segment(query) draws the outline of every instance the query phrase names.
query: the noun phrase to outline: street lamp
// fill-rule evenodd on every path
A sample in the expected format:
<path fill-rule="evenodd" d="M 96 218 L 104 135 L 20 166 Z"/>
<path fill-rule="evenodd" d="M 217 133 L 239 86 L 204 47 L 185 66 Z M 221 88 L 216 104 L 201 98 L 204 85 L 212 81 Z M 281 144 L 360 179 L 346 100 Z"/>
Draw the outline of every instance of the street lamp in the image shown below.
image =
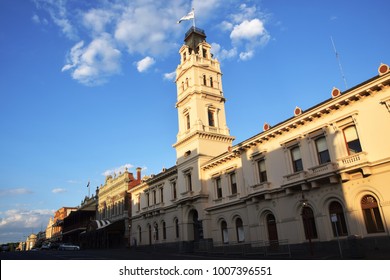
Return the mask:
<path fill-rule="evenodd" d="M 312 241 L 312 232 L 310 223 L 309 218 L 310 220 L 310 215 L 309 211 L 310 207 L 309 206 L 308 201 L 305 197 L 303 193 L 302 192 L 302 197 L 300 201 L 301 207 L 302 207 L 301 214 L 303 221 L 304 225 L 305 235 L 309 242 L 310 255 L 312 256 L 314 255 Z"/>

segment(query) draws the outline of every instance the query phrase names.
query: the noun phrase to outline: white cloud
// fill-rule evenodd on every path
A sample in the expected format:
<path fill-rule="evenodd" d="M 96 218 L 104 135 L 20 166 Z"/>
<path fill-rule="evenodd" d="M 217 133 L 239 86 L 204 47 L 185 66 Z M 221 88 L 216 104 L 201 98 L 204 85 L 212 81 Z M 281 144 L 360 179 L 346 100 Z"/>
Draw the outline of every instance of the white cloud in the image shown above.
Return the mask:
<path fill-rule="evenodd" d="M 106 31 L 106 28 L 109 23 L 113 20 L 115 15 L 114 14 L 111 10 L 99 9 L 92 9 L 83 14 L 83 22 L 84 26 L 91 30 L 95 33 L 98 34 Z"/>
<path fill-rule="evenodd" d="M 220 60 L 229 59 L 233 58 L 237 56 L 237 50 L 234 46 L 233 48 L 229 50 L 223 49 L 220 45 L 216 43 L 212 43 L 211 46 L 211 51 L 214 56 L 215 57 Z"/>
<path fill-rule="evenodd" d="M 32 231 L 35 233 L 39 231 L 41 227 L 46 228 L 49 220 L 54 214 L 54 210 L 42 209 L 30 210 L 11 209 L 0 213 L 0 226 L 1 232 L 0 239 L 0 243 L 13 242 L 19 241 L 23 234 L 24 239 Z M 12 237 L 11 233 L 15 233 Z M 17 234 L 21 236 L 17 236 Z"/>
<path fill-rule="evenodd" d="M 49 14 L 52 20 L 61 30 L 64 35 L 68 38 L 75 41 L 78 37 L 76 28 L 73 25 L 69 17 L 67 7 L 66 8 L 67 1 L 47 0 L 35 0 L 34 2 L 38 8 L 46 10 Z"/>
<path fill-rule="evenodd" d="M 254 51 L 252 50 L 247 52 L 242 52 L 239 54 L 240 60 L 247 61 L 245 60 L 250 60 L 254 55 Z"/>
<path fill-rule="evenodd" d="M 221 24 L 213 24 L 220 28 L 226 36 L 230 36 L 231 46 L 221 46 L 218 55 L 219 59 L 226 59 L 234 57 L 241 53 L 241 57 L 246 59 L 252 57 L 258 47 L 266 44 L 270 38 L 265 28 L 265 16 L 255 5 L 251 6 L 245 4 L 237 5 L 236 1 L 208 0 L 193 0 L 191 4 L 185 0 L 163 0 L 111 1 L 97 1 L 90 5 L 79 6 L 76 11 L 70 1 L 48 0 L 34 0 L 38 9 L 46 11 L 53 24 L 58 26 L 62 34 L 73 41 L 77 41 L 67 55 L 67 63 L 62 67 L 62 71 L 69 71 L 72 78 L 86 85 L 98 85 L 107 81 L 110 76 L 120 73 L 122 53 L 127 52 L 130 56 L 137 56 L 141 55 L 147 59 L 137 63 L 138 72 L 145 72 L 159 59 L 175 52 L 180 48 L 182 37 L 188 24 L 176 24 L 177 20 L 188 13 L 191 7 L 195 7 L 197 21 L 200 25 L 218 20 Z M 35 22 L 42 22 L 43 16 L 36 12 L 31 19 Z M 235 12 L 227 15 L 226 11 L 231 11 L 233 7 Z M 164 79 L 168 78 L 164 75 Z"/>
<path fill-rule="evenodd" d="M 151 57 L 148 56 L 137 62 L 136 63 L 137 68 L 138 72 L 142 72 L 140 73 L 147 71 L 154 63 L 155 65 L 155 60 Z"/>
<path fill-rule="evenodd" d="M 132 164 L 131 164 L 128 163 L 121 166 L 112 168 L 111 168 L 103 172 L 102 175 L 106 176 L 110 175 L 119 174 L 119 172 L 123 173 L 127 167 L 127 169 L 130 169 L 134 167 Z"/>
<path fill-rule="evenodd" d="M 32 191 L 26 188 L 10 188 L 8 189 L 1 189 L 0 192 L 0 196 L 18 195 L 22 195 L 34 193 Z"/>
<path fill-rule="evenodd" d="M 174 72 L 166 73 L 163 75 L 164 79 L 164 80 L 168 80 L 172 81 L 175 80 L 176 76 L 176 71 L 172 71 Z"/>
<path fill-rule="evenodd" d="M 52 193 L 56 193 L 55 194 L 59 193 L 63 193 L 67 191 L 66 189 L 62 188 L 56 188 L 52 190 Z"/>
<path fill-rule="evenodd" d="M 249 20 L 258 16 L 257 12 L 257 8 L 255 6 L 249 7 L 245 4 L 241 4 L 239 8 L 239 12 L 231 15 L 231 18 L 234 23 L 240 23 L 246 20 Z"/>
<path fill-rule="evenodd" d="M 114 47 L 109 34 L 102 34 L 101 36 L 93 40 L 88 46 L 84 47 L 84 42 L 82 41 L 78 43 L 73 47 L 68 55 L 67 64 L 63 66 L 62 71 L 71 70 L 72 77 L 82 83 L 88 85 L 97 85 L 105 82 L 107 77 L 119 73 L 121 69 L 120 60 L 121 54 L 119 50 Z"/>
<path fill-rule="evenodd" d="M 0 213 L 0 243 L 16 242 L 21 241 L 25 241 L 26 237 L 32 233 L 36 233 L 42 229 L 45 230 L 50 218 L 54 215 L 55 210 L 45 209 L 26 210 L 16 209 L 11 209 Z"/>
<path fill-rule="evenodd" d="M 38 15 L 36 14 L 35 13 L 32 17 L 32 21 L 37 24 L 41 23 L 40 22 L 40 19 Z"/>
<path fill-rule="evenodd" d="M 224 21 L 219 25 L 223 32 L 224 31 L 230 31 L 232 30 L 234 26 L 233 23 L 226 21 Z"/>
<path fill-rule="evenodd" d="M 265 23 L 268 16 L 256 8 L 256 6 L 249 6 L 245 4 L 241 4 L 235 13 L 229 15 L 227 19 L 221 22 L 218 26 L 224 32 L 229 32 L 232 46 L 231 48 L 221 47 L 217 44 L 212 44 L 214 53 L 220 60 L 232 58 L 238 56 L 240 60 L 248 60 L 254 57 L 256 49 L 266 45 L 270 39 L 270 36 L 265 27 Z"/>
<path fill-rule="evenodd" d="M 245 39 L 248 40 L 252 40 L 257 38 L 265 33 L 265 29 L 263 23 L 258 19 L 254 19 L 250 21 L 246 20 L 241 23 L 241 24 L 234 26 L 233 30 L 230 35 L 230 38 L 234 41 Z"/>

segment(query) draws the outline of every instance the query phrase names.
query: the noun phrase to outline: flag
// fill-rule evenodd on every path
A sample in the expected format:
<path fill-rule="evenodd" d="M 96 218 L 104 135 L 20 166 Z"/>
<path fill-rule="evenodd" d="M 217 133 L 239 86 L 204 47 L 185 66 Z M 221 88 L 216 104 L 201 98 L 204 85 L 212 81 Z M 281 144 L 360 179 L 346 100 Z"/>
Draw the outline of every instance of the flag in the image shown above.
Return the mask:
<path fill-rule="evenodd" d="M 86 187 L 88 188 L 90 184 L 90 181 L 89 181 Z"/>
<path fill-rule="evenodd" d="M 194 10 L 192 10 L 192 11 L 187 14 L 187 15 L 182 17 L 179 21 L 177 21 L 178 24 L 182 22 L 181 21 L 194 19 L 195 17 Z"/>

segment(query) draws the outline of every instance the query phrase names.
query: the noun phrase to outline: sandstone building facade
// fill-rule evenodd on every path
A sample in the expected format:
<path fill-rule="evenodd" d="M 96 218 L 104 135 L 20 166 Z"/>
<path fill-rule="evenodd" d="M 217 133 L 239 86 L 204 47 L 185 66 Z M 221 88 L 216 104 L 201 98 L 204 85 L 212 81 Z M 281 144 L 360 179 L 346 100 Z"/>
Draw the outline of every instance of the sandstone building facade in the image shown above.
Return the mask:
<path fill-rule="evenodd" d="M 263 131 L 235 145 L 226 122 L 221 71 L 219 61 L 213 58 L 203 30 L 192 27 L 185 36 L 185 42 L 180 51 L 180 62 L 176 71 L 178 126 L 177 142 L 172 146 L 176 149 L 177 164 L 127 190 L 131 199 L 130 236 L 138 246 L 149 245 L 204 243 L 216 247 L 245 244 L 250 247 L 286 244 L 306 244 L 326 242 L 358 236 L 365 240 L 389 240 L 390 220 L 390 74 L 389 67 L 384 64 L 379 65 L 378 75 L 352 88 L 342 92 L 336 88 L 330 91 L 328 99 L 304 111 L 297 107 L 292 113 L 292 117 L 275 125 L 264 124 Z"/>

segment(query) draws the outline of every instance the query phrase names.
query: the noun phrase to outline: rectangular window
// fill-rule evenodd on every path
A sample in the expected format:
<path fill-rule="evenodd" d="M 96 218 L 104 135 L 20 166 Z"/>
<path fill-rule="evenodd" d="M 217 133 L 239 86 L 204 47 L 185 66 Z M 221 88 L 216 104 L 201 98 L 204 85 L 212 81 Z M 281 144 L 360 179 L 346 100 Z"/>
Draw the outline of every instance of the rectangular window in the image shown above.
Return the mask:
<path fill-rule="evenodd" d="M 184 176 L 186 176 L 186 180 L 187 188 L 188 191 L 192 191 L 192 182 L 191 173 L 188 173 Z"/>
<path fill-rule="evenodd" d="M 156 192 L 156 190 L 153 190 L 153 204 L 155 205 L 157 201 Z"/>
<path fill-rule="evenodd" d="M 362 152 L 362 150 L 359 138 L 357 132 L 356 127 L 353 125 L 348 127 L 343 130 L 346 144 L 348 151 L 349 155 Z"/>
<path fill-rule="evenodd" d="M 298 172 L 303 170 L 303 165 L 300 150 L 301 149 L 297 146 L 290 150 L 291 154 L 292 162 L 293 166 L 293 170 L 294 172 Z"/>
<path fill-rule="evenodd" d="M 150 205 L 150 194 L 148 193 L 146 193 L 147 206 L 149 207 Z"/>
<path fill-rule="evenodd" d="M 160 188 L 160 203 L 163 203 L 164 201 L 164 195 L 163 188 Z"/>
<path fill-rule="evenodd" d="M 189 113 L 185 116 L 186 118 L 186 129 L 189 130 L 190 128 L 190 117 Z"/>
<path fill-rule="evenodd" d="M 213 126 L 215 126 L 214 111 L 210 109 L 208 109 L 208 114 L 209 126 L 215 127 Z"/>
<path fill-rule="evenodd" d="M 140 211 L 140 206 L 141 208 L 140 203 L 140 196 L 137 196 L 137 211 Z"/>
<path fill-rule="evenodd" d="M 217 199 L 222 198 L 222 191 L 221 178 L 219 177 L 215 179 L 216 193 Z"/>
<path fill-rule="evenodd" d="M 267 182 L 267 173 L 266 168 L 265 161 L 266 160 L 262 159 L 258 161 L 257 162 L 258 170 L 259 174 L 259 177 L 260 183 Z"/>
<path fill-rule="evenodd" d="M 330 157 L 327 145 L 325 136 L 323 136 L 315 140 L 316 147 L 317 151 L 318 161 L 319 159 L 319 164 L 322 164 L 330 162 Z"/>
<path fill-rule="evenodd" d="M 230 176 L 231 193 L 232 194 L 237 194 L 237 190 L 236 175 L 235 173 L 231 173 Z"/>
<path fill-rule="evenodd" d="M 177 194 L 176 181 L 175 181 L 171 183 L 172 187 L 172 193 L 173 199 L 177 199 Z"/>

